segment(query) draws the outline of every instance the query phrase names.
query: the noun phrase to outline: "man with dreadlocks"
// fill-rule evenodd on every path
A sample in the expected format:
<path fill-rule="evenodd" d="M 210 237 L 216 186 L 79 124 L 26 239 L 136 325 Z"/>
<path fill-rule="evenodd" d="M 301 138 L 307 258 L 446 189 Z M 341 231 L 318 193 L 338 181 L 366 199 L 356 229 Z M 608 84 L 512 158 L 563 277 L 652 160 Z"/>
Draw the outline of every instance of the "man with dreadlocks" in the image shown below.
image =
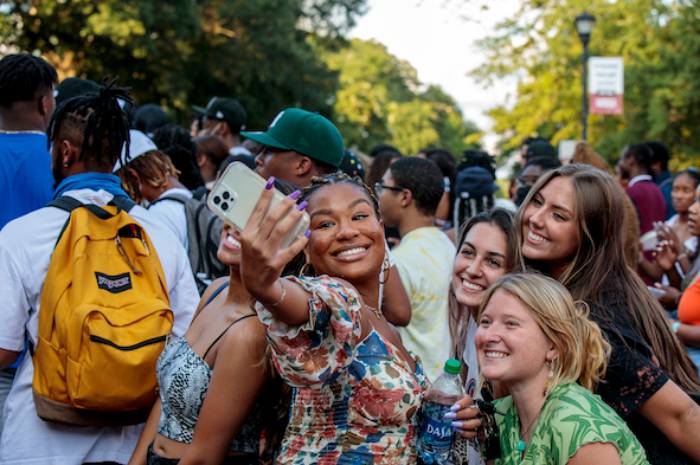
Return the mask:
<path fill-rule="evenodd" d="M 112 170 L 124 146 L 128 154 L 128 124 L 116 98 L 129 100 L 127 92 L 111 83 L 102 86 L 98 93 L 75 97 L 62 104 L 53 115 L 48 127 L 48 137 L 52 144 L 53 171 L 57 185 L 52 197 L 71 197 L 81 202 L 103 206 L 120 196 L 128 197 Z M 127 463 L 140 433 L 140 426 L 116 426 L 104 427 L 70 426 L 41 420 L 37 414 L 32 393 L 33 366 L 31 358 L 24 358 L 5 405 L 5 427 L 0 440 L 0 465 L 40 464 L 77 465 L 88 463 Z M 50 206 L 35 211 L 8 223 L 0 234 L 0 368 L 13 362 L 24 345 L 26 335 L 31 345 L 36 347 L 42 289 L 55 245 L 68 216 L 66 211 Z M 174 318 L 172 334 L 182 335 L 188 326 L 199 298 L 185 253 L 171 232 L 151 219 L 148 212 L 139 206 L 135 206 L 128 212 L 145 230 L 157 251 L 167 285 Z"/>
<path fill-rule="evenodd" d="M 44 60 L 26 53 L 5 56 L 0 62 L 0 198 L 4 199 L 0 204 L 0 229 L 11 220 L 46 205 L 51 198 L 52 182 L 47 140 L 45 133 L 47 125 L 54 109 L 53 87 L 57 80 L 56 70 Z M 17 363 L 0 371 L 0 414 L 17 368 Z M 2 415 L 0 415 L 0 434 L 2 430 Z"/>

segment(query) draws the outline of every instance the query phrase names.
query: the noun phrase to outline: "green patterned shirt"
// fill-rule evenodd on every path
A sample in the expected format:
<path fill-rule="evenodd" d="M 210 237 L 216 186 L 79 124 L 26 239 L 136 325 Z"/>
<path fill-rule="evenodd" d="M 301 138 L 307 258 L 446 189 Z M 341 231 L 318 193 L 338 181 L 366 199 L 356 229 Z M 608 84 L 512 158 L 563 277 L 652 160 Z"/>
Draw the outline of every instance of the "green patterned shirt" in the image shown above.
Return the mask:
<path fill-rule="evenodd" d="M 496 465 L 530 464 L 535 465 L 565 465 L 581 446 L 591 443 L 613 443 L 620 453 L 622 465 L 649 465 L 643 448 L 626 424 L 601 398 L 575 383 L 558 385 L 548 396 L 532 433 L 531 439 L 525 450 L 524 458 L 516 446 L 520 440 L 519 418 L 510 396 L 495 401 L 497 413 L 496 418 L 500 434 L 501 458 L 496 461 Z"/>

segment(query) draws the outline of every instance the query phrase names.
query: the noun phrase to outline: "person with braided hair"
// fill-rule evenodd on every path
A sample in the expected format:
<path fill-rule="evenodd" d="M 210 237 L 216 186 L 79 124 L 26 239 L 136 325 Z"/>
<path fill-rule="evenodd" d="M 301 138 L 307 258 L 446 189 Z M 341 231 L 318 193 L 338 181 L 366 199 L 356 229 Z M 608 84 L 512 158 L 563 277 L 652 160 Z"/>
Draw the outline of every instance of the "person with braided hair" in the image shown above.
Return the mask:
<path fill-rule="evenodd" d="M 266 330 L 274 364 L 283 380 L 293 388 L 290 420 L 276 463 L 287 465 L 365 463 L 380 465 L 411 465 L 416 463 L 415 443 L 417 414 L 427 381 L 420 364 L 407 350 L 379 308 L 379 270 L 388 267 L 383 228 L 376 199 L 362 182 L 339 173 L 314 180 L 308 189 L 291 194 L 276 207 L 269 209 L 273 183 L 269 181 L 241 235 L 241 280 L 258 304 L 255 309 Z M 454 409 L 455 426 L 468 438 L 479 423 L 466 397 Z M 301 217 L 303 209 L 310 215 L 310 229 L 288 247 L 281 246 L 282 240 Z M 299 277 L 282 277 L 282 269 L 302 250 L 307 264 Z"/>
<path fill-rule="evenodd" d="M 180 182 L 178 177 L 180 173 L 174 165 L 170 157 L 158 149 L 151 139 L 139 130 L 130 129 L 130 136 L 129 163 L 123 164 L 120 159 L 114 167 L 114 171 L 122 180 L 125 189 L 133 200 L 147 207 L 151 215 L 172 231 L 184 248 L 188 249 L 189 242 L 188 231 L 188 222 L 185 209 L 187 203 L 192 197 L 192 193 Z"/>
<path fill-rule="evenodd" d="M 120 197 L 128 198 L 117 176 L 112 175 L 112 170 L 123 149 L 128 160 L 129 133 L 126 118 L 116 99 L 130 100 L 126 90 L 115 86 L 113 82 L 105 82 L 98 92 L 69 99 L 55 111 L 48 125 L 48 137 L 52 145 L 51 153 L 56 187 L 53 193 L 54 199 L 65 196 L 86 204 L 104 206 Z M 37 414 L 32 393 L 33 363 L 28 356 L 22 361 L 4 409 L 5 425 L 0 442 L 0 463 L 4 465 L 38 464 L 79 465 L 86 463 L 126 463 L 137 441 L 141 426 L 72 426 L 41 420 Z M 5 367 L 14 361 L 25 343 L 25 336 L 34 348 L 37 342 L 42 289 L 57 240 L 69 216 L 68 212 L 49 205 L 12 221 L 0 231 L 0 322 L 0 367 Z M 129 213 L 146 231 L 159 256 L 174 318 L 172 334 L 183 335 L 197 306 L 198 294 L 185 252 L 171 232 L 151 219 L 147 211 L 136 204 Z"/>

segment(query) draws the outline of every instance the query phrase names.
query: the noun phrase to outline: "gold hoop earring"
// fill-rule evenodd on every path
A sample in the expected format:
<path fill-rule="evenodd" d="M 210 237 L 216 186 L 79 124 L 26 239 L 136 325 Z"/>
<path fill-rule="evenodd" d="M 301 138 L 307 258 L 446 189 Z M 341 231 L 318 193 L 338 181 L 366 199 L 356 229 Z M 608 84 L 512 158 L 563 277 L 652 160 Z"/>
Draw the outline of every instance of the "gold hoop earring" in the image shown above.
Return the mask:
<path fill-rule="evenodd" d="M 379 280 L 380 285 L 384 285 L 387 282 L 389 278 L 390 268 L 390 262 L 387 254 L 385 254 L 385 255 L 382 268 L 382 273 L 380 276 L 384 279 Z"/>

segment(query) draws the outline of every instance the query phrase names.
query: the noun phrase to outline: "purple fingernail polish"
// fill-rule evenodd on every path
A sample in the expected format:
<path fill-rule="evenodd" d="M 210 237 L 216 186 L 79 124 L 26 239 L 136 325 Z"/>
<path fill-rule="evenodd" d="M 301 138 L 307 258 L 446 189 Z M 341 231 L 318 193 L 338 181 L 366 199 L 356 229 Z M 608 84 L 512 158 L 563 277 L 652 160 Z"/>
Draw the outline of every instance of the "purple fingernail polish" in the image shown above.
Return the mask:
<path fill-rule="evenodd" d="M 297 207 L 297 208 L 299 211 L 303 211 L 308 205 L 308 202 L 305 200 L 304 199 Z"/>
<path fill-rule="evenodd" d="M 301 191 L 300 190 L 295 190 L 291 195 L 290 193 L 289 198 L 293 200 L 297 200 L 301 195 Z"/>
<path fill-rule="evenodd" d="M 461 408 L 460 404 L 458 403 L 456 403 L 450 407 L 450 411 L 455 412 L 460 410 Z"/>
<path fill-rule="evenodd" d="M 458 421 L 453 421 L 452 423 L 451 421 L 451 426 L 456 429 L 462 429 L 462 422 Z"/>
<path fill-rule="evenodd" d="M 310 237 L 311 231 L 307 229 L 304 234 L 305 237 L 308 238 Z"/>
<path fill-rule="evenodd" d="M 445 419 L 449 419 L 451 420 L 456 418 L 456 413 L 454 412 L 446 412 L 444 416 Z"/>
<path fill-rule="evenodd" d="M 273 176 L 271 176 L 265 185 L 265 189 L 268 190 L 272 189 L 273 185 L 274 187 L 275 177 Z"/>

